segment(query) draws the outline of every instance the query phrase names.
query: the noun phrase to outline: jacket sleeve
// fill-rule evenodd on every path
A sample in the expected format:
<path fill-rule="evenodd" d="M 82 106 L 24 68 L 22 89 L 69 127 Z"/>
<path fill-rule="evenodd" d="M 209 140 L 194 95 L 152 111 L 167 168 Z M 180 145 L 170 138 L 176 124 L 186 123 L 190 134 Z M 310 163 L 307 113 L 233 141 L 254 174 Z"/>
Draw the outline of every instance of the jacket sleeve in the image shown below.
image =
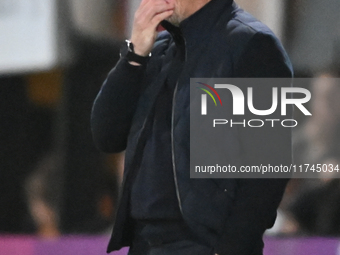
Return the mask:
<path fill-rule="evenodd" d="M 238 185 L 231 213 L 227 220 L 224 233 L 219 242 L 215 251 L 220 255 L 237 255 L 262 254 L 263 243 L 262 238 L 264 231 L 274 223 L 276 216 L 276 211 L 282 198 L 287 183 L 289 179 L 237 179 Z M 286 78 L 292 78 L 292 70 L 288 57 L 280 44 L 272 35 L 257 33 L 252 38 L 236 64 L 235 73 L 236 77 L 245 78 L 271 78 L 275 77 Z M 244 160 L 243 163 L 248 166 L 264 164 L 279 165 L 291 165 L 291 129 L 281 127 L 269 128 L 265 127 L 255 128 L 244 127 L 239 128 L 239 136 Z M 279 113 L 275 116 L 271 115 L 271 119 L 280 118 Z M 254 102 L 263 99 L 263 97 L 258 99 L 254 98 Z M 270 96 L 265 99 L 271 100 Z"/>
<path fill-rule="evenodd" d="M 97 147 L 104 152 L 119 152 L 125 150 L 128 136 L 132 120 L 137 104 L 141 90 L 141 83 L 145 70 L 145 66 L 136 66 L 130 65 L 126 59 L 122 57 L 111 71 L 108 76 L 94 102 L 92 109 L 91 120 L 91 124 L 93 139 Z"/>

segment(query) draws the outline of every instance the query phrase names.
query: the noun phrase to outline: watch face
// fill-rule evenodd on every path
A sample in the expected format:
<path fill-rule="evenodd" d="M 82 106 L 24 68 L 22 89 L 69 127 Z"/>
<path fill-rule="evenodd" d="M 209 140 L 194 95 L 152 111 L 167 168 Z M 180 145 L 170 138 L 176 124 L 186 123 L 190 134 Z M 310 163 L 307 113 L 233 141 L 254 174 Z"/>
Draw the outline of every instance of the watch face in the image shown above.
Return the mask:
<path fill-rule="evenodd" d="M 130 50 L 129 51 L 129 47 L 127 41 L 128 40 L 124 41 L 121 45 L 120 50 L 120 57 L 125 57 Z"/>
<path fill-rule="evenodd" d="M 130 40 L 126 40 L 127 46 L 129 51 L 134 52 L 134 47 L 131 41 Z"/>

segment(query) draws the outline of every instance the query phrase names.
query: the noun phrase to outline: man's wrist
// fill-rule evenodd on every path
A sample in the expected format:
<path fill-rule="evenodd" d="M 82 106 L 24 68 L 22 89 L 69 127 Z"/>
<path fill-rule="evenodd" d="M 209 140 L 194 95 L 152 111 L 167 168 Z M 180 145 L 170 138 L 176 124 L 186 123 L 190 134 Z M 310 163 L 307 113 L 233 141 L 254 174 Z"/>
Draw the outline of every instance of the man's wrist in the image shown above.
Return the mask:
<path fill-rule="evenodd" d="M 139 66 L 142 65 L 146 65 L 151 55 L 151 53 L 146 56 L 144 56 L 140 55 L 135 52 L 135 48 L 132 42 L 128 40 L 126 40 L 122 55 L 126 58 L 131 65 Z"/>
<path fill-rule="evenodd" d="M 138 46 L 138 45 L 132 42 L 131 42 L 133 46 L 134 52 L 136 54 L 143 57 L 147 57 L 150 56 L 150 52 L 149 51 L 141 50 Z"/>

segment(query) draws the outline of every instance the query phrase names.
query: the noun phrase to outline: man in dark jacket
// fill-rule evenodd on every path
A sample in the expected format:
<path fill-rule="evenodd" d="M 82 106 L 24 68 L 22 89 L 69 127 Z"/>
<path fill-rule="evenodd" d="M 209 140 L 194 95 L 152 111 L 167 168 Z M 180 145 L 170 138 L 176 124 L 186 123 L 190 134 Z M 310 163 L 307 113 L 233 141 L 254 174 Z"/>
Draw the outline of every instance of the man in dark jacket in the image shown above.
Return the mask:
<path fill-rule="evenodd" d="M 273 225 L 287 179 L 190 179 L 189 167 L 190 159 L 190 100 L 190 78 L 203 77 L 292 77 L 292 70 L 289 60 L 279 41 L 267 27 L 242 10 L 231 0 L 143 0 L 136 13 L 131 39 L 122 50 L 121 59 L 110 73 L 95 101 L 92 114 L 92 129 L 95 143 L 101 150 L 112 153 L 126 150 L 124 176 L 115 225 L 107 252 L 119 249 L 124 246 L 130 246 L 129 254 L 180 254 L 261 255 L 263 247 L 262 236 L 265 230 Z M 245 128 L 240 130 L 228 145 L 231 151 L 235 148 L 241 148 L 234 156 L 248 165 L 266 162 L 274 164 L 288 164 L 291 159 L 291 138 L 289 129 L 259 129 L 253 130 Z M 156 29 L 160 22 L 167 31 L 156 34 Z"/>

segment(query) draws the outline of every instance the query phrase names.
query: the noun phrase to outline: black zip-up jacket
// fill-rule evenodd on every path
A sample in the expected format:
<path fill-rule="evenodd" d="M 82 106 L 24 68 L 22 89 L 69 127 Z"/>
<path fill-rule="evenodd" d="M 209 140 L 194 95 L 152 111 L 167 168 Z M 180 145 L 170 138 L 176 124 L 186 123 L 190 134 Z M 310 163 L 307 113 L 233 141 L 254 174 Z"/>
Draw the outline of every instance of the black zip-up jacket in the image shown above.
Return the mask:
<path fill-rule="evenodd" d="M 152 51 L 152 56 L 146 66 L 131 66 L 123 56 L 109 74 L 94 103 L 92 114 L 92 130 L 95 143 L 103 151 L 112 153 L 126 150 L 124 175 L 115 224 L 107 252 L 131 245 L 132 222 L 129 216 L 129 194 L 135 173 L 141 160 L 141 153 L 145 138 L 145 125 L 160 89 L 167 75 L 172 56 L 166 55 L 171 47 L 176 47 L 175 41 L 185 43 L 185 57 L 182 71 L 178 80 L 173 97 L 172 122 L 171 128 L 173 168 L 177 195 L 182 216 L 185 222 L 202 241 L 215 248 L 215 252 L 222 255 L 262 254 L 263 243 L 262 236 L 265 230 L 273 225 L 276 215 L 276 210 L 282 197 L 288 179 L 190 179 L 189 167 L 190 143 L 189 90 L 190 78 L 213 77 L 292 77 L 292 70 L 290 62 L 280 42 L 268 28 L 238 7 L 232 0 L 212 0 L 200 10 L 185 20 L 176 28 L 164 21 L 163 25 L 168 31 L 160 33 Z M 291 164 L 291 129 L 278 128 L 274 129 L 260 128 L 256 129 L 240 128 L 236 138 L 228 143 L 228 150 L 236 160 L 248 165 L 255 165 L 266 162 L 275 165 Z"/>

